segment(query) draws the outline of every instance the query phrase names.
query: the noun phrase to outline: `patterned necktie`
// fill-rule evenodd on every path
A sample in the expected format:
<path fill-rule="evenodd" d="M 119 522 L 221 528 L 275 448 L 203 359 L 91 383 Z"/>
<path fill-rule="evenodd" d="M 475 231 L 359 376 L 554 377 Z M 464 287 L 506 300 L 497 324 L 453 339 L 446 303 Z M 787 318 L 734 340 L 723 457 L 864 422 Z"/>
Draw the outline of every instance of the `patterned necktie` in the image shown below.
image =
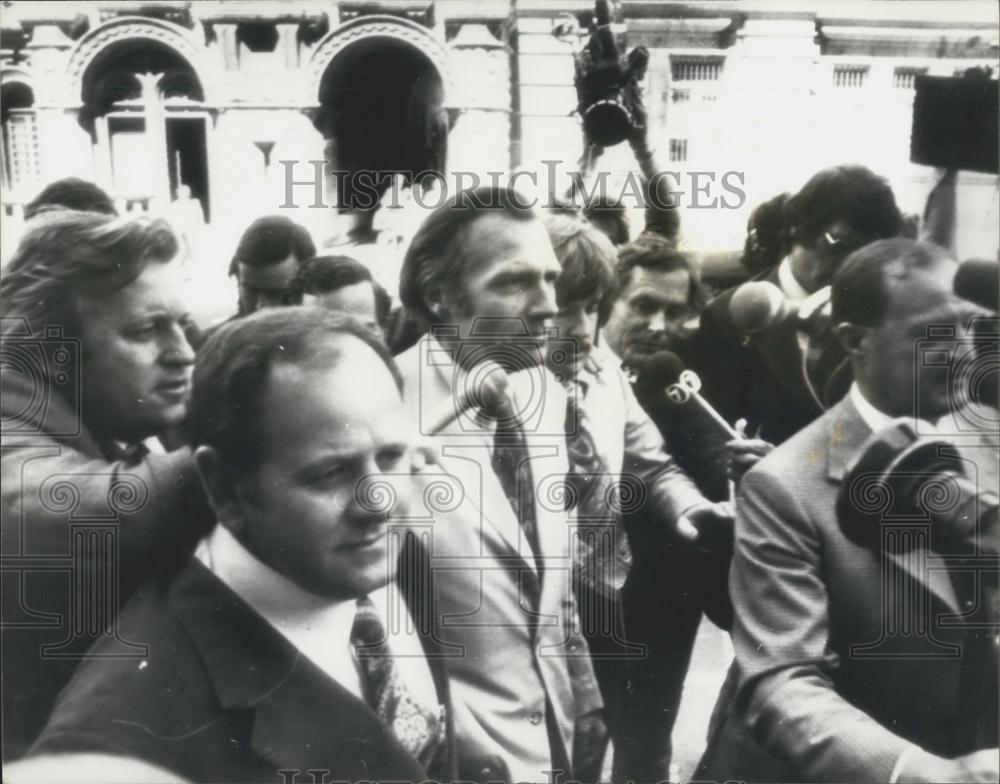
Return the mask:
<path fill-rule="evenodd" d="M 575 508 L 578 527 L 578 538 L 574 559 L 575 568 L 582 582 L 606 593 L 612 593 L 620 589 L 624 583 L 632 562 L 632 553 L 619 515 L 613 506 L 619 489 L 618 477 L 611 475 L 605 459 L 598 449 L 590 429 L 583 402 L 586 394 L 586 383 L 577 377 L 567 382 L 567 408 L 565 428 L 570 469 L 567 478 L 568 489 L 566 503 L 567 510 Z"/>
<path fill-rule="evenodd" d="M 437 754 L 444 747 L 445 733 L 444 707 L 438 706 L 437 712 L 432 712 L 413 698 L 401 677 L 388 647 L 386 630 L 371 600 L 366 597 L 357 600 L 357 610 L 351 634 L 351 640 L 357 660 L 363 674 L 363 684 L 368 704 L 393 732 L 402 745 L 430 771 Z"/>
<path fill-rule="evenodd" d="M 517 518 L 540 567 L 540 558 L 535 501 L 535 491 L 526 439 L 523 429 L 513 412 L 508 409 L 497 421 L 492 458 L 492 467 Z"/>

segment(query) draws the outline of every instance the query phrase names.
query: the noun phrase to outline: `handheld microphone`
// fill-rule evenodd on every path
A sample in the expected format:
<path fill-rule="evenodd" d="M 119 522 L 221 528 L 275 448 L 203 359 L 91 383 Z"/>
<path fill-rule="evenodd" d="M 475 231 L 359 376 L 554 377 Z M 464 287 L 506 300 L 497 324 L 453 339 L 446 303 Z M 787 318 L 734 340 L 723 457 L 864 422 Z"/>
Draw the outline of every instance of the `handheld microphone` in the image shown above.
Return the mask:
<path fill-rule="evenodd" d="M 499 414 L 510 408 L 510 404 L 506 397 L 510 378 L 498 363 L 491 361 L 486 361 L 476 365 L 465 378 L 465 382 L 459 394 L 430 414 L 424 426 L 428 435 L 437 435 L 456 421 L 463 415 L 477 409 Z"/>
<path fill-rule="evenodd" d="M 795 310 L 784 296 L 779 288 L 770 282 L 762 281 L 751 281 L 741 285 L 733 294 L 729 304 L 729 313 L 736 328 L 745 338 L 763 333 L 795 314 Z"/>
<path fill-rule="evenodd" d="M 1000 263 L 987 260 L 970 260 L 960 264 L 953 281 L 953 290 L 956 295 L 994 313 L 1000 311 Z"/>
<path fill-rule="evenodd" d="M 689 369 L 685 369 L 684 364 L 674 352 L 662 351 L 650 358 L 645 368 L 645 383 L 656 383 L 666 386 L 665 395 L 672 402 L 679 405 L 692 401 L 703 411 L 733 439 L 743 438 L 700 394 L 701 380 L 695 372 Z"/>

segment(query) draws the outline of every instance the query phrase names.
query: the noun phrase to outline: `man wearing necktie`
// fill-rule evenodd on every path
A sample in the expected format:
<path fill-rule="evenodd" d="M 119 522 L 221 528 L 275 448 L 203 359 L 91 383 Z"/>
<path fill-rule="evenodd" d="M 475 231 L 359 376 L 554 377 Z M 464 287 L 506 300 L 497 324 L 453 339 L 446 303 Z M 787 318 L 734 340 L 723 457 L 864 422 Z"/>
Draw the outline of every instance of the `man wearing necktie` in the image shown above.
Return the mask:
<path fill-rule="evenodd" d="M 636 633 L 635 619 L 640 603 L 622 600 L 633 557 L 625 522 L 640 522 L 631 529 L 642 552 L 637 556 L 664 568 L 663 540 L 673 541 L 694 551 L 731 529 L 731 514 L 705 498 L 666 450 L 661 432 L 640 406 L 620 362 L 604 347 L 595 345 L 599 327 L 605 324 L 616 291 L 614 247 L 596 227 L 579 218 L 558 214 L 547 217 L 546 225 L 563 270 L 556 283 L 558 311 L 555 321 L 560 340 L 549 342 L 548 363 L 567 390 L 566 444 L 570 465 L 567 481 L 568 503 L 575 521 L 575 588 L 583 633 L 590 647 L 606 707 L 605 714 L 614 744 L 614 780 L 659 780 L 667 775 L 671 718 L 660 697 L 669 665 Z M 591 758 L 583 780 L 598 780 L 604 743 L 596 734 L 580 754 Z M 668 617 L 666 607 L 692 601 L 677 593 L 645 598 L 659 607 L 653 623 L 661 626 Z"/>
<path fill-rule="evenodd" d="M 749 341 L 738 330 L 729 306 L 737 289 L 724 291 L 707 304 L 702 313 L 692 356 L 704 383 L 703 393 L 729 422 L 746 419 L 757 448 L 743 447 L 734 458 L 741 473 L 765 454 L 770 444 L 779 444 L 823 413 L 847 388 L 843 383 L 829 395 L 814 378 L 829 376 L 817 351 L 828 351 L 837 365 L 844 357 L 834 337 L 818 328 L 824 322 L 818 310 L 823 301 L 809 302 L 828 283 L 849 253 L 877 239 L 899 236 L 904 224 L 888 182 L 862 166 L 834 166 L 816 173 L 784 206 L 786 256 L 775 266 L 754 277 L 778 287 L 786 305 L 813 319 L 786 319 Z M 803 342 L 808 334 L 814 356 L 804 356 Z M 797 327 L 809 321 L 805 332 Z"/>
<path fill-rule="evenodd" d="M 191 427 L 196 463 L 218 522 L 172 583 L 145 585 L 121 614 L 121 634 L 145 646 L 140 656 L 110 660 L 111 643 L 99 643 L 63 693 L 33 753 L 114 753 L 147 761 L 194 782 L 286 781 L 309 770 L 331 781 L 452 780 L 455 774 L 449 685 L 439 646 L 411 621 L 421 597 L 397 579 L 397 570 L 420 555 L 409 531 L 412 462 L 398 372 L 383 344 L 360 323 L 316 307 L 267 309 L 219 328 L 200 350 L 193 380 Z"/>
<path fill-rule="evenodd" d="M 851 476 L 874 439 L 892 430 L 900 420 L 917 433 L 948 444 L 938 456 L 963 467 L 984 507 L 998 484 L 997 410 L 987 405 L 971 406 L 968 391 L 970 375 L 960 371 L 973 348 L 970 328 L 978 310 L 952 293 L 957 264 L 935 245 L 899 238 L 875 242 L 851 254 L 832 281 L 832 314 L 836 332 L 851 360 L 854 382 L 846 396 L 820 418 L 769 454 L 742 479 L 738 504 L 730 591 L 734 606 L 735 663 L 715 714 L 721 718 L 695 778 L 708 780 L 905 782 L 996 781 L 1000 772 L 997 721 L 998 616 L 988 585 L 997 578 L 996 539 L 966 542 L 957 550 L 931 526 L 927 538 L 913 533 L 933 510 L 950 512 L 916 465 L 908 474 L 910 493 L 893 499 L 867 523 L 876 529 L 864 535 L 850 523 L 872 503 Z M 971 564 L 962 560 L 970 552 L 992 556 Z"/>
<path fill-rule="evenodd" d="M 577 727 L 600 710 L 601 700 L 584 641 L 580 638 L 571 583 L 573 542 L 562 492 L 568 468 L 565 437 L 566 390 L 544 366 L 544 352 L 556 306 L 554 284 L 560 269 L 541 221 L 514 190 L 486 187 L 458 194 L 429 216 L 413 240 L 403 264 L 400 286 L 402 303 L 430 329 L 428 336 L 398 357 L 413 422 L 421 428 L 439 464 L 425 472 L 425 530 L 430 554 L 431 624 L 449 654 L 463 780 L 548 782 L 554 774 L 573 779 L 572 757 Z M 477 398 L 490 367 L 506 371 L 507 391 L 487 405 Z M 440 408 L 455 409 L 449 421 L 432 427 Z M 447 496 L 434 491 L 439 486 L 449 488 Z"/>

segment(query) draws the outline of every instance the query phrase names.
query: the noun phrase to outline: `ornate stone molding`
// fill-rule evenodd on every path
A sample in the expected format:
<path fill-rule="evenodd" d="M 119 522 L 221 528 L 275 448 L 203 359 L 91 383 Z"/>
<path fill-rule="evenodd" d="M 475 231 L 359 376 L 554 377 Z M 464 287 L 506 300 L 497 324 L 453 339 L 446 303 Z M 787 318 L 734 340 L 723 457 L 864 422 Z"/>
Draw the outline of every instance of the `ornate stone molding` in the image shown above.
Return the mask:
<path fill-rule="evenodd" d="M 362 40 L 376 38 L 389 38 L 412 45 L 425 54 L 437 70 L 441 78 L 447 95 L 453 87 L 451 53 L 447 46 L 427 29 L 413 22 L 397 17 L 374 15 L 357 18 L 345 23 L 327 35 L 316 47 L 306 67 L 306 81 L 307 97 L 310 102 L 318 102 L 320 85 L 324 74 L 331 63 L 348 46 Z"/>
<path fill-rule="evenodd" d="M 211 105 L 219 99 L 219 78 L 204 46 L 191 31 L 172 23 L 156 19 L 141 17 L 119 17 L 96 28 L 82 37 L 70 54 L 66 75 L 67 101 L 79 104 L 82 100 L 84 75 L 94 59 L 109 47 L 124 41 L 143 39 L 155 41 L 172 49 L 189 63 L 198 77 L 204 93 L 206 105 Z"/>

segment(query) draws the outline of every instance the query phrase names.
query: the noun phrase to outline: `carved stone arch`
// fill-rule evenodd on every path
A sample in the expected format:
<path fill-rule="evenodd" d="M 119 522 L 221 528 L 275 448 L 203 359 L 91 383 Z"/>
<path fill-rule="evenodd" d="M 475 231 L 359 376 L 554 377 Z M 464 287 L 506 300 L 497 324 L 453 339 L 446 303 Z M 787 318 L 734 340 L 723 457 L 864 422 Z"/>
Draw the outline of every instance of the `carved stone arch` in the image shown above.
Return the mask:
<path fill-rule="evenodd" d="M 0 84 L 5 86 L 9 84 L 20 84 L 35 93 L 34 77 L 28 71 L 16 67 L 11 68 L 3 68 L 0 72 Z"/>
<path fill-rule="evenodd" d="M 452 85 L 451 51 L 446 44 L 434 36 L 427 28 L 406 19 L 382 15 L 371 15 L 352 20 L 331 31 L 316 47 L 307 66 L 307 78 L 308 100 L 312 103 L 319 101 L 321 83 L 328 68 L 337 56 L 349 46 L 361 40 L 377 38 L 389 38 L 411 45 L 424 54 L 437 70 L 446 94 L 450 94 Z"/>
<path fill-rule="evenodd" d="M 79 106 L 83 101 L 85 76 L 89 68 L 100 55 L 119 43 L 144 39 L 154 41 L 171 49 L 190 64 L 200 83 L 204 95 L 206 107 L 216 105 L 220 98 L 220 79 L 215 66 L 210 62 L 206 48 L 191 31 L 172 23 L 152 18 L 124 16 L 114 19 L 96 28 L 81 38 L 71 53 L 67 70 L 68 101 Z"/>

